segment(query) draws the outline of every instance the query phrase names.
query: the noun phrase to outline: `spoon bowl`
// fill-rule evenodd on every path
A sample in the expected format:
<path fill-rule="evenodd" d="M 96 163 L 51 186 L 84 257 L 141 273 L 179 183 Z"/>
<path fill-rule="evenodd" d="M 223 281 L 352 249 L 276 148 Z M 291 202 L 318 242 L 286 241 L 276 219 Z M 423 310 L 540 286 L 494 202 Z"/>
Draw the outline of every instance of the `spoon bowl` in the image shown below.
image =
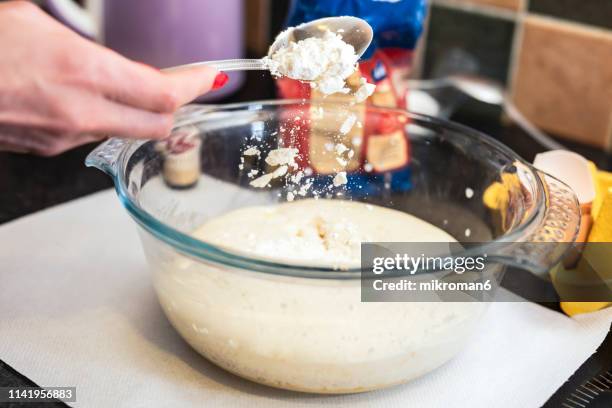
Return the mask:
<path fill-rule="evenodd" d="M 371 26 L 364 20 L 360 18 L 349 16 L 343 16 L 341 17 L 331 17 L 314 20 L 288 29 L 280 33 L 270 47 L 268 53 L 269 57 L 292 42 L 297 42 L 309 38 L 321 38 L 328 31 L 342 36 L 343 41 L 353 46 L 357 55 L 361 57 L 371 43 L 373 36 L 373 31 Z"/>

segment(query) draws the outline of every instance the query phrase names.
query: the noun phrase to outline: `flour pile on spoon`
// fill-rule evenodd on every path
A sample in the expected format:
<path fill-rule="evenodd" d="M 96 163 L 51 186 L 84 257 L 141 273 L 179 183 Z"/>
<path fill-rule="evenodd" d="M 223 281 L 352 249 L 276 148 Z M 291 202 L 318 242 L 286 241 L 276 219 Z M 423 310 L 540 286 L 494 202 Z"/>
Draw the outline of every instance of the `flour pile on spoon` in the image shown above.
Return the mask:
<path fill-rule="evenodd" d="M 270 57 L 264 58 L 268 67 L 274 76 L 284 76 L 303 81 L 309 81 L 312 87 L 327 95 L 335 93 L 347 93 L 351 90 L 346 86 L 345 81 L 357 68 L 358 57 L 353 46 L 343 41 L 341 35 L 328 31 L 321 37 L 312 37 L 296 42 L 292 42 L 277 51 Z"/>

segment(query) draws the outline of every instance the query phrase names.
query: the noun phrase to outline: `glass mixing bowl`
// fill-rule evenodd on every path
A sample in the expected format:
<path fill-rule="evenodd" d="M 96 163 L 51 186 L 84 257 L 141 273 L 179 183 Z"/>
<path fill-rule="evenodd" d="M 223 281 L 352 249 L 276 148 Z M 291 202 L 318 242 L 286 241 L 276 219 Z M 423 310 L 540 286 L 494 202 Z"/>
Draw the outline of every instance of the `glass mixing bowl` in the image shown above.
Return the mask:
<path fill-rule="evenodd" d="M 169 143 L 109 139 L 87 157 L 87 165 L 100 168 L 113 177 L 118 195 L 137 225 L 161 306 L 174 327 L 195 350 L 216 364 L 247 379 L 281 388 L 318 393 L 343 393 L 369 390 L 409 381 L 445 363 L 463 348 L 485 309 L 486 302 L 361 302 L 360 270 L 341 271 L 316 265 L 288 264 L 248 256 L 198 240 L 190 234 L 207 220 L 241 207 L 285 202 L 291 193 L 298 199 L 311 197 L 314 190 L 327 192 L 321 199 L 362 201 L 409 213 L 435 225 L 462 242 L 472 243 L 471 252 L 489 252 L 489 272 L 498 276 L 506 265 L 518 265 L 540 274 L 559 261 L 559 251 L 537 250 L 520 244 L 531 242 L 573 242 L 579 228 L 580 213 L 576 197 L 566 185 L 530 166 L 510 150 L 489 137 L 460 125 L 396 109 L 345 105 L 327 101 L 290 101 L 284 100 L 220 106 L 187 106 L 178 115 Z M 280 146 L 299 148 L 299 168 L 307 172 L 305 178 L 315 186 L 302 197 L 293 188 L 273 179 L 269 188 L 249 187 L 251 170 L 267 171 L 265 161 L 241 154 L 252 145 L 265 152 Z M 339 164 L 329 156 L 330 143 L 339 137 L 356 152 L 346 165 L 348 184 L 327 190 Z M 352 113 L 358 121 L 344 137 L 337 131 Z M 504 241 L 512 244 L 495 248 L 490 246 Z"/>

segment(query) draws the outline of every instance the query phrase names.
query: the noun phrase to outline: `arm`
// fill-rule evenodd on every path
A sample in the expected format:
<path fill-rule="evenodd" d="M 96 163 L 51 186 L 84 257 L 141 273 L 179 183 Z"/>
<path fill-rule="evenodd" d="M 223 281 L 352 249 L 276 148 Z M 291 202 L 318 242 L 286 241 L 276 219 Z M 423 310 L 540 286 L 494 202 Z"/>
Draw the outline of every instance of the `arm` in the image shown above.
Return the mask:
<path fill-rule="evenodd" d="M 0 4 L 0 48 L 2 52 L 0 60 L 0 150 L 27 152 L 43 155 L 55 155 L 78 145 L 100 139 L 107 135 L 136 138 L 162 138 L 167 136 L 172 126 L 172 113 L 182 105 L 226 81 L 228 76 L 209 67 L 192 68 L 165 74 L 156 69 L 127 59 L 112 51 L 81 37 L 51 18 L 31 3 L 23 1 L 13 1 Z"/>

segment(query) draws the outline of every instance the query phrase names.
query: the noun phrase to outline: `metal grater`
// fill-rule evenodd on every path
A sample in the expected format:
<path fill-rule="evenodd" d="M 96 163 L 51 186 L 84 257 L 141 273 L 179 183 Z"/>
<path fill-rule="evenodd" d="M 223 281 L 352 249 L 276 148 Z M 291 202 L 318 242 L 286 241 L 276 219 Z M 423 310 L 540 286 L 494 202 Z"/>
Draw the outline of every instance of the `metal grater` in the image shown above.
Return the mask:
<path fill-rule="evenodd" d="M 597 375 L 584 382 L 572 391 L 568 397 L 562 402 L 562 406 L 566 408 L 594 408 L 605 407 L 607 408 L 612 406 L 612 371 L 607 371 L 607 372 Z"/>

